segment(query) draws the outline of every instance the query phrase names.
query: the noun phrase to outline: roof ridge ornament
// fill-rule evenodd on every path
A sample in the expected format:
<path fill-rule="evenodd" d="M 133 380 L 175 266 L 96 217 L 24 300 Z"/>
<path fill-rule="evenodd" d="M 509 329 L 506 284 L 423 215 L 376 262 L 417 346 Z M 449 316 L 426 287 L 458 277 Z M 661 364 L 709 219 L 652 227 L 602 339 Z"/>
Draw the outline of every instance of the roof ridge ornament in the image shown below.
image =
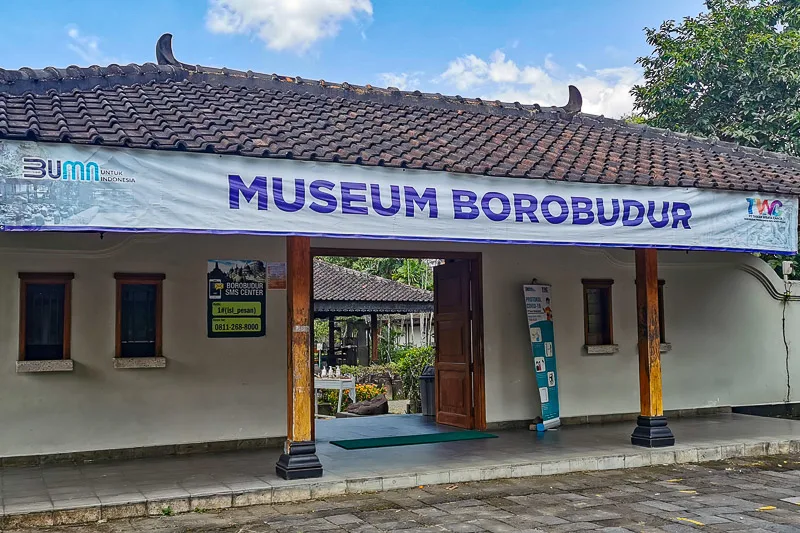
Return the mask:
<path fill-rule="evenodd" d="M 158 40 L 156 46 L 156 59 L 158 65 L 168 65 L 191 71 L 196 71 L 197 67 L 180 62 L 174 56 L 172 48 L 172 34 L 168 33 L 164 33 Z"/>
<path fill-rule="evenodd" d="M 582 96 L 578 88 L 573 85 L 569 85 L 568 89 L 569 91 L 569 99 L 567 104 L 563 107 L 564 111 L 570 114 L 576 114 L 581 112 L 582 104 Z"/>

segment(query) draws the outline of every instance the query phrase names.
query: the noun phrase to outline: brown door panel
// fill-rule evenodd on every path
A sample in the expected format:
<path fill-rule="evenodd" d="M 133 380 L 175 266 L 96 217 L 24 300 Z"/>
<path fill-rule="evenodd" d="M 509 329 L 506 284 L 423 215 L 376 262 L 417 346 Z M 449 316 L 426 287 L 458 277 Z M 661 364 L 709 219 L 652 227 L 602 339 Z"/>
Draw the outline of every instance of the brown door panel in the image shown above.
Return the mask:
<path fill-rule="evenodd" d="M 464 353 L 468 347 L 464 346 L 465 335 L 469 333 L 464 331 L 465 327 L 464 321 L 460 317 L 457 319 L 448 319 L 440 318 L 437 322 L 437 346 L 439 349 L 437 355 L 437 363 L 454 363 L 458 364 L 464 362 Z M 439 342 L 440 337 L 444 339 L 444 342 Z"/>
<path fill-rule="evenodd" d="M 434 316 L 436 343 L 436 418 L 438 423 L 464 428 L 472 428 L 473 422 L 472 416 L 471 333 L 470 308 L 470 263 L 466 261 L 457 261 L 438 266 L 434 270 L 435 311 Z"/>

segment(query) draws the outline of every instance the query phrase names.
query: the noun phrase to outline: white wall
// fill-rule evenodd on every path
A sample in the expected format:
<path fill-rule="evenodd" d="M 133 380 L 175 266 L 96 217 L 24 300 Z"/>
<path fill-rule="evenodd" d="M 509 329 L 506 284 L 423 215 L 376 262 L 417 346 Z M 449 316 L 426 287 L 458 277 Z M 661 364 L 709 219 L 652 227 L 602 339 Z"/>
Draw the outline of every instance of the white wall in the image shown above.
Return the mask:
<path fill-rule="evenodd" d="M 267 336 L 259 339 L 207 339 L 206 332 L 205 276 L 207 259 L 259 259 L 278 262 L 284 259 L 284 239 L 241 236 L 132 236 L 85 234 L 0 234 L 0 456 L 278 436 L 286 433 L 286 308 L 284 291 L 267 292 Z M 487 416 L 489 422 L 532 419 L 539 409 L 521 288 L 533 278 L 552 286 L 562 416 L 637 412 L 639 407 L 633 252 L 628 250 L 314 239 L 313 246 L 477 251 L 483 253 Z M 740 268 L 748 264 L 779 291 L 784 289 L 778 277 L 756 258 L 743 254 L 660 252 L 660 277 L 665 280 L 666 336 L 674 349 L 662 356 L 665 409 L 781 402 L 786 394 L 785 352 L 781 328 L 782 303 L 770 296 L 760 280 Z M 76 366 L 73 373 L 17 374 L 19 271 L 74 272 L 73 293 L 72 356 Z M 164 350 L 169 363 L 166 369 L 113 370 L 115 289 L 113 274 L 117 272 L 164 272 Z M 614 336 L 620 350 L 612 356 L 586 356 L 583 349 L 582 278 L 613 278 Z M 799 337 L 800 303 L 792 302 L 787 309 L 790 371 L 800 391 L 800 360 L 792 349 Z"/>
<path fill-rule="evenodd" d="M 258 259 L 281 262 L 285 258 L 284 239 L 241 236 L 133 236 L 85 234 L 0 234 L 0 429 L 0 455 L 4 456 L 277 436 L 286 435 L 286 314 L 285 291 L 268 291 L 266 337 L 251 339 L 208 339 L 206 333 L 206 261 L 210 259 Z M 15 363 L 18 355 L 19 271 L 74 272 L 72 312 L 72 357 L 75 369 L 72 373 L 15 374 Z M 163 347 L 168 363 L 165 369 L 114 370 L 115 320 L 115 272 L 164 272 Z"/>
<path fill-rule="evenodd" d="M 634 251 L 618 249 L 489 245 L 445 244 L 320 240 L 314 246 L 385 249 L 417 249 L 483 252 L 485 360 L 488 422 L 531 419 L 540 414 L 525 317 L 521 286 L 534 278 L 553 285 L 553 303 L 561 413 L 565 416 L 639 412 Z M 672 350 L 662 355 L 664 401 L 665 409 L 675 409 L 782 402 L 786 393 L 785 352 L 781 328 L 782 303 L 772 298 L 762 284 L 752 275 L 741 270 L 740 265 L 750 265 L 762 272 L 782 293 L 783 281 L 760 260 L 748 254 L 696 252 L 659 252 L 659 277 L 665 280 L 664 296 L 666 340 L 672 344 Z M 587 356 L 584 350 L 582 278 L 609 278 L 615 281 L 612 292 L 614 341 L 620 346 L 617 354 L 605 356 Z M 800 340 L 800 328 L 792 326 L 800 321 L 800 303 L 789 303 L 787 316 L 789 343 Z M 800 392 L 800 357 L 791 352 L 790 373 L 798 378 L 795 390 Z"/>

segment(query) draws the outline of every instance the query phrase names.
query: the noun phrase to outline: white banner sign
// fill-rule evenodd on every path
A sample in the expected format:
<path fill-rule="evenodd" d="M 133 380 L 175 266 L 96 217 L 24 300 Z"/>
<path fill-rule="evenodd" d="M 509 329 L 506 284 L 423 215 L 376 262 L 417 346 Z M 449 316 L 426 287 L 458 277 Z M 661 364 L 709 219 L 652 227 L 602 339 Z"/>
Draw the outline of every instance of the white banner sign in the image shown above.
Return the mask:
<path fill-rule="evenodd" d="M 0 150 L 0 229 L 7 231 L 62 230 L 238 233 L 513 243 L 586 245 L 795 253 L 797 249 L 797 197 L 670 187 L 605 185 L 502 178 L 338 164 L 58 144 L 1 141 Z"/>

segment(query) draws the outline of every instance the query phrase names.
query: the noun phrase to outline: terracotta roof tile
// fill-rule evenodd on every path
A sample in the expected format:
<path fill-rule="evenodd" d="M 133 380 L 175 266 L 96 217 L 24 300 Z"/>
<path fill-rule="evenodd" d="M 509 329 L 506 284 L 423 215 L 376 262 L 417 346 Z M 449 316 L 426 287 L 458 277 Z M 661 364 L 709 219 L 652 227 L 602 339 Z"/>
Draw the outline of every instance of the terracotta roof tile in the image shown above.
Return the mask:
<path fill-rule="evenodd" d="M 314 259 L 313 288 L 315 301 L 335 301 L 342 302 L 346 301 L 373 302 L 416 302 L 433 303 L 433 292 L 425 290 L 364 272 L 351 269 L 330 263 L 320 259 Z"/>
<path fill-rule="evenodd" d="M 470 174 L 589 182 L 757 190 L 797 194 L 800 189 L 800 159 L 580 113 L 580 94 L 571 87 L 569 103 L 561 109 L 403 91 L 223 69 L 186 65 L 174 59 L 168 34 L 159 41 L 156 64 L 6 70 L 0 69 L 0 138 L 155 149 L 221 153 L 431 170 L 447 170 Z"/>

